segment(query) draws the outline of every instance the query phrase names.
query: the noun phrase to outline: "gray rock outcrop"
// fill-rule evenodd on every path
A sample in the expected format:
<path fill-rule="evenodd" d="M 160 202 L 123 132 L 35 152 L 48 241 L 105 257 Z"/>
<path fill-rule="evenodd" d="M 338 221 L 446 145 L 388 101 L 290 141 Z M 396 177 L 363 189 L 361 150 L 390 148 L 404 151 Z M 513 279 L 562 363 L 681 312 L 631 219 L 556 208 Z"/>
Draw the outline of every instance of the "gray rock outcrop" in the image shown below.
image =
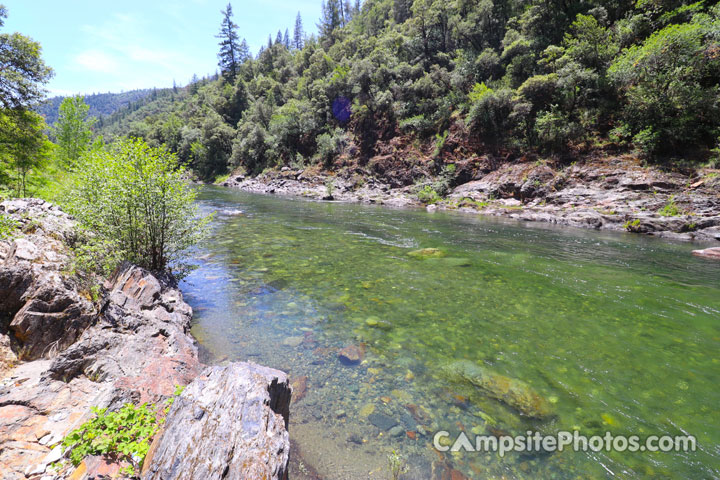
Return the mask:
<path fill-rule="evenodd" d="M 250 363 L 236 363 L 223 367 L 210 367 L 191 383 L 174 402 L 168 415 L 164 431 L 157 436 L 146 459 L 143 480 L 190 480 L 195 479 L 218 480 L 222 479 L 235 480 L 257 479 L 278 480 L 286 479 L 290 445 L 287 429 L 291 391 L 287 376 L 282 372 Z"/>

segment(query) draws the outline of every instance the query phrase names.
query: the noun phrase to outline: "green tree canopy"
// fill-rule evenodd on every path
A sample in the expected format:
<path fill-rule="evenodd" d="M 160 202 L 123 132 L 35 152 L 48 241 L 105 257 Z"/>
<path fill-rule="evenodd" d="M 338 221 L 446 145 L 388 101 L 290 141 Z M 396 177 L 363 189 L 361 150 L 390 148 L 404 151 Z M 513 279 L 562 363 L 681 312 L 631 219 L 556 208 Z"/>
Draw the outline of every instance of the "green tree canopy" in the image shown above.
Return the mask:
<path fill-rule="evenodd" d="M 65 167 L 70 169 L 74 168 L 82 155 L 87 151 L 93 136 L 91 128 L 96 120 L 94 117 L 88 118 L 89 107 L 84 101 L 83 96 L 67 97 L 62 102 L 59 108 L 59 116 L 54 128 L 54 131 L 57 139 L 59 156 L 61 161 Z"/>
<path fill-rule="evenodd" d="M 41 57 L 41 49 L 40 44 L 19 33 L 0 33 L 0 108 L 11 109 L 26 108 L 40 100 L 46 95 L 42 85 L 48 81 L 53 74 L 52 69 L 45 65 Z M 4 26 L 4 20 L 7 16 L 7 9 L 0 4 L 0 27 Z"/>

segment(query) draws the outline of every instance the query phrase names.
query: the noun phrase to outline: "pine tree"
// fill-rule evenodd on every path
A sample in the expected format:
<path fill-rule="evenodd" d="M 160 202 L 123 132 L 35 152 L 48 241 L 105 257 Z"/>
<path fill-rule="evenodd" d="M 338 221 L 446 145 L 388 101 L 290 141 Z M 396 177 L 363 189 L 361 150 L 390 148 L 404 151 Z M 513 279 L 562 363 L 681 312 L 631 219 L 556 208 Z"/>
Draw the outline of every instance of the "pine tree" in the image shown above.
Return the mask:
<path fill-rule="evenodd" d="M 239 70 L 240 60 L 238 56 L 240 52 L 239 37 L 237 32 L 238 26 L 232 20 L 233 13 L 231 5 L 229 2 L 226 8 L 222 13 L 223 17 L 220 33 L 215 37 L 220 39 L 219 66 L 223 75 L 227 77 L 230 81 L 234 81 Z"/>
<path fill-rule="evenodd" d="M 290 45 L 289 32 L 286 28 L 283 39 L 283 43 L 286 49 L 290 50 Z"/>
<path fill-rule="evenodd" d="M 243 38 L 239 48 L 239 53 L 238 57 L 241 63 L 251 58 L 251 55 L 249 47 L 245 39 Z"/>
<path fill-rule="evenodd" d="M 282 35 L 281 30 L 278 30 L 275 41 L 275 44 L 281 44 L 283 43 L 283 39 Z"/>
<path fill-rule="evenodd" d="M 300 12 L 298 12 L 295 23 L 294 31 L 293 36 L 293 47 L 299 50 L 303 48 L 304 36 L 302 20 Z"/>
<path fill-rule="evenodd" d="M 318 27 L 322 36 L 328 38 L 332 37 L 333 31 L 341 26 L 341 0 L 328 0 L 326 4 L 324 0 L 321 7 L 322 11 L 322 16 Z"/>

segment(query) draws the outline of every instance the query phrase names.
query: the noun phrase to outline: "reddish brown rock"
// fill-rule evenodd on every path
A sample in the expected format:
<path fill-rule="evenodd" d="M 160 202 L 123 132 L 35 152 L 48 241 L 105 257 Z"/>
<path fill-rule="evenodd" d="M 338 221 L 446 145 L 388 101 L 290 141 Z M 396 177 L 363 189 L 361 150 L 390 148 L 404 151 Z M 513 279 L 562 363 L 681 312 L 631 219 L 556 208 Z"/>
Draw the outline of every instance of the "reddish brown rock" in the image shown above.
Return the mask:
<path fill-rule="evenodd" d="M 308 377 L 306 376 L 302 376 L 294 379 L 291 383 L 292 388 L 293 392 L 293 401 L 296 402 L 302 399 L 306 396 L 308 387 L 307 383 Z"/>
<path fill-rule="evenodd" d="M 338 357 L 341 363 L 348 365 L 354 365 L 358 364 L 363 360 L 364 356 L 364 346 L 351 345 L 344 348 L 338 352 Z"/>

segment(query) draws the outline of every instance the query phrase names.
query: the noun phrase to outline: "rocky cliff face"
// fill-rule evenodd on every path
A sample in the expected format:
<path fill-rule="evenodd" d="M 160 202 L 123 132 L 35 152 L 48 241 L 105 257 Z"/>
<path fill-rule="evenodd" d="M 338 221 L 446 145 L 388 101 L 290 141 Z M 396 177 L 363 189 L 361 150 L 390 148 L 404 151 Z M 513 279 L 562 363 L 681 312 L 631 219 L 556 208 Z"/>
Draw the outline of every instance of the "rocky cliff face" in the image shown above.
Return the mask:
<path fill-rule="evenodd" d="M 38 200 L 18 200 L 0 203 L 0 212 L 11 215 L 21 227 L 16 238 L 0 243 L 0 358 L 2 365 L 0 388 L 0 475 L 4 480 L 64 478 L 72 472 L 50 473 L 49 465 L 63 457 L 62 439 L 91 416 L 90 408 L 94 406 L 116 409 L 126 403 L 158 402 L 171 395 L 177 385 L 188 385 L 202 370 L 195 342 L 189 334 L 192 312 L 171 280 L 158 278 L 137 267 L 125 265 L 105 284 L 102 299 L 95 303 L 86 298 L 76 280 L 66 272 L 70 260 L 67 244 L 73 240 L 73 220 L 53 206 Z M 213 385 L 212 391 L 204 392 L 202 386 L 188 386 L 188 393 L 197 392 L 213 420 L 224 422 L 243 442 L 231 439 L 221 431 L 204 431 L 201 436 L 209 446 L 207 450 L 193 449 L 197 459 L 227 445 L 225 460 L 229 462 L 241 455 L 240 447 L 253 446 L 270 478 L 281 478 L 286 470 L 289 445 L 286 428 L 290 391 L 283 373 L 259 367 L 228 367 L 214 370 L 191 385 Z M 119 466 L 90 457 L 72 477 L 77 480 L 98 474 L 117 472 Z M 168 420 L 166 427 L 176 441 L 194 442 L 185 428 L 183 413 L 173 409 L 180 425 Z M 173 454 L 161 448 L 163 461 L 170 462 Z M 162 479 L 180 478 L 176 473 L 163 471 Z M 246 415 L 239 424 L 234 415 L 240 412 Z"/>

